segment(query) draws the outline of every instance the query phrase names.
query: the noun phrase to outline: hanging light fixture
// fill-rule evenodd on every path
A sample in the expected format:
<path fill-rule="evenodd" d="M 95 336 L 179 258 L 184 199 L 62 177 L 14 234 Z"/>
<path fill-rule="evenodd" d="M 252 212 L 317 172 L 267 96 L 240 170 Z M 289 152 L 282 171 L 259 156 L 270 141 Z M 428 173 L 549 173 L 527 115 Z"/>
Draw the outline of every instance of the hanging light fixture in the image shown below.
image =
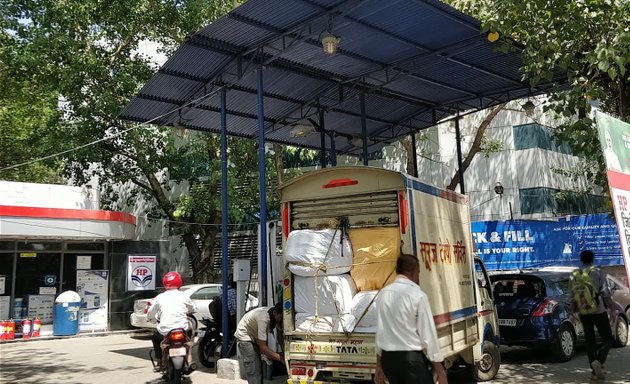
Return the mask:
<path fill-rule="evenodd" d="M 293 126 L 292 127 L 289 132 L 289 136 L 292 138 L 300 138 L 310 136 L 316 133 L 318 133 L 317 132 L 314 126 L 306 124 L 297 124 Z"/>
<path fill-rule="evenodd" d="M 322 38 L 322 46 L 325 53 L 331 55 L 336 54 L 337 50 L 340 40 L 339 38 L 333 35 L 329 32 L 327 31 Z"/>
<path fill-rule="evenodd" d="M 173 124 L 173 129 L 174 133 L 177 137 L 182 138 L 185 136 L 186 132 L 186 128 L 183 122 L 184 120 L 182 116 L 182 114 L 181 110 L 182 109 L 178 110 L 178 118 L 174 125 Z"/>
<path fill-rule="evenodd" d="M 326 54 L 332 55 L 336 53 L 337 51 L 340 40 L 340 38 L 332 34 L 332 23 L 333 19 L 332 14 L 329 18 L 327 28 L 321 39 L 323 50 Z"/>
<path fill-rule="evenodd" d="M 526 115 L 531 117 L 534 113 L 535 109 L 535 104 L 530 100 L 529 100 L 521 106 Z"/>

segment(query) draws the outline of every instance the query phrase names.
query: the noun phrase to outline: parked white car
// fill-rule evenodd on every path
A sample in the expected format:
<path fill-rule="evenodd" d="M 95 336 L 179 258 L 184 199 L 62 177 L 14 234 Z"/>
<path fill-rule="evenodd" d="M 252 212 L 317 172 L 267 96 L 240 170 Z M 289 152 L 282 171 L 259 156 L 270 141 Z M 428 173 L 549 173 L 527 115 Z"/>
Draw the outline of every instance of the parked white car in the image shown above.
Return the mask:
<path fill-rule="evenodd" d="M 214 297 L 221 294 L 222 288 L 221 284 L 194 284 L 183 286 L 179 289 L 189 296 L 196 306 L 197 311 L 191 316 L 191 320 L 196 329 L 201 323 L 201 318 L 211 318 L 208 307 Z M 143 328 L 155 328 L 156 324 L 147 319 L 147 312 L 152 304 L 153 298 L 148 299 L 140 299 L 134 301 L 134 310 L 130 316 L 130 322 L 132 326 Z M 254 308 L 258 306 L 258 299 L 254 296 L 250 294 L 248 297 L 246 309 Z"/>

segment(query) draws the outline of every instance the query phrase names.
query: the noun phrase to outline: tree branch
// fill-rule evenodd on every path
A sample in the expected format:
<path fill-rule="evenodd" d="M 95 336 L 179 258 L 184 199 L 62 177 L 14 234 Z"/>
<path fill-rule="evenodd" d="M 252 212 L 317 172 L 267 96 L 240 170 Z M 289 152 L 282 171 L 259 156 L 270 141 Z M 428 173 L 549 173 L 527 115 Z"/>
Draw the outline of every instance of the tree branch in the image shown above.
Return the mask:
<path fill-rule="evenodd" d="M 468 153 L 462 164 L 462 168 L 461 172 L 462 174 L 467 170 L 476 154 L 481 151 L 481 145 L 486 129 L 499 112 L 505 107 L 506 103 L 502 103 L 494 107 L 481 123 L 478 128 Z M 455 190 L 456 186 L 460 183 L 460 172 L 457 170 L 451 180 L 451 181 L 447 187 L 450 190 Z"/>

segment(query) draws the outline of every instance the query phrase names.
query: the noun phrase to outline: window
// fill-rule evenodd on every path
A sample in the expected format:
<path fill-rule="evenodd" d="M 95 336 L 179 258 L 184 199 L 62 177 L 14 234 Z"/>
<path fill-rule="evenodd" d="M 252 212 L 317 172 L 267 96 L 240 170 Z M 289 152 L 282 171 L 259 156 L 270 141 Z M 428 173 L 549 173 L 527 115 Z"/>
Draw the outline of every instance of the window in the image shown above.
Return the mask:
<path fill-rule="evenodd" d="M 200 289 L 191 295 L 191 299 L 194 300 L 211 300 L 216 296 L 220 294 L 220 287 L 205 287 Z"/>
<path fill-rule="evenodd" d="M 105 247 L 105 244 L 101 242 L 90 242 L 88 243 L 68 243 L 67 246 L 67 250 L 86 251 L 104 251 Z"/>
<path fill-rule="evenodd" d="M 552 134 L 549 128 L 534 123 L 530 124 L 518 125 L 513 127 L 514 139 L 514 145 L 516 150 L 521 150 L 535 148 L 540 148 L 566 154 L 571 154 L 570 146 L 566 143 L 560 143 Z"/>
<path fill-rule="evenodd" d="M 605 201 L 604 197 L 571 191 L 565 191 L 549 188 L 538 188 L 519 189 L 519 196 L 522 214 L 544 213 L 561 214 L 576 214 L 597 213 L 606 212 Z"/>

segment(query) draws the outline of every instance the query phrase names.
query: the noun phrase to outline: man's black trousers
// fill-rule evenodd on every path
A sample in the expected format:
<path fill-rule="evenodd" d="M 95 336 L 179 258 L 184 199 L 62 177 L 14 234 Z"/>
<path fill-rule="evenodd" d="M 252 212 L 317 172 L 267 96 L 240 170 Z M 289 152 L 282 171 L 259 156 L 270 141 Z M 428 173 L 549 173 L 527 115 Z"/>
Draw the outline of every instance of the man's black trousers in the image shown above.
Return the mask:
<path fill-rule="evenodd" d="M 421 351 L 382 351 L 381 362 L 384 373 L 390 384 L 434 384 L 431 364 Z"/>
<path fill-rule="evenodd" d="M 588 315 L 580 315 L 580 319 L 583 326 L 589 365 L 596 360 L 603 364 L 605 363 L 609 351 L 612 346 L 613 341 L 613 337 L 609 320 L 606 312 Z M 597 344 L 595 338 L 595 329 L 596 327 L 602 341 L 602 344 Z"/>

